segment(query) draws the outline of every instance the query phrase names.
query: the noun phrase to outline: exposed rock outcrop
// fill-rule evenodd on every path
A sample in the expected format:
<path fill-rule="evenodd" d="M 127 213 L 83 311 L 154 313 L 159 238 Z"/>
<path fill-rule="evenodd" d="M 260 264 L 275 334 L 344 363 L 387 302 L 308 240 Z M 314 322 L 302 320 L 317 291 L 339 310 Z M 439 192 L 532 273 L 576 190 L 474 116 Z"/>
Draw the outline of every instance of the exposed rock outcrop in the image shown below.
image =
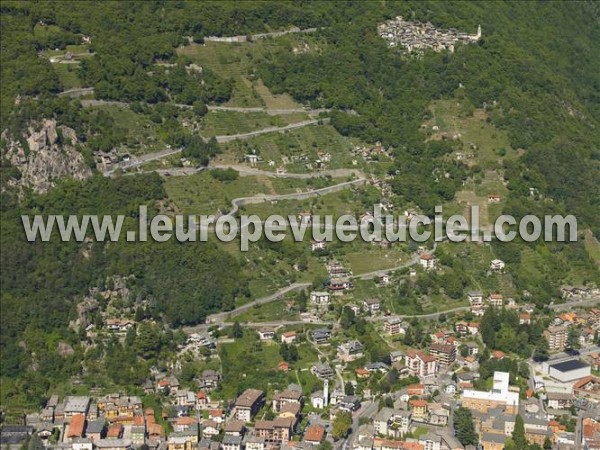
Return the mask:
<path fill-rule="evenodd" d="M 2 133 L 2 139 L 8 143 L 6 153 L 2 156 L 9 161 L 12 166 L 18 169 L 21 175 L 19 179 L 14 178 L 9 181 L 9 185 L 17 187 L 31 187 L 35 192 L 42 193 L 53 187 L 58 179 L 68 177 L 82 180 L 92 176 L 91 168 L 86 164 L 82 155 L 75 147 L 78 141 L 75 131 L 67 126 L 61 125 L 57 126 L 56 121 L 48 119 L 36 124 L 31 124 L 23 135 L 23 140 L 11 139 L 6 131 Z"/>

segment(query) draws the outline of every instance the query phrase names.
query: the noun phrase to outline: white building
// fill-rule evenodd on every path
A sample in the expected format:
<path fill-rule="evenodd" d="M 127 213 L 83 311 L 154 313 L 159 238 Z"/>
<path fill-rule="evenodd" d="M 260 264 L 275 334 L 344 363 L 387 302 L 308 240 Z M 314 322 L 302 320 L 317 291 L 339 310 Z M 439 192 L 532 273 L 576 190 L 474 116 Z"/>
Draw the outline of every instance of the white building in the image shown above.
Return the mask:
<path fill-rule="evenodd" d="M 565 383 L 572 382 L 583 378 L 591 374 L 591 366 L 578 359 L 569 360 L 548 365 L 548 375 L 558 381 Z"/>
<path fill-rule="evenodd" d="M 327 308 L 330 303 L 331 297 L 330 293 L 326 292 L 319 292 L 315 291 L 310 293 L 310 302 L 315 306 L 320 309 L 321 308 Z"/>
<path fill-rule="evenodd" d="M 497 259 L 495 259 L 491 261 L 490 265 L 490 269 L 493 270 L 497 271 L 502 270 L 505 268 L 505 264 L 504 261 Z"/>
<path fill-rule="evenodd" d="M 487 411 L 487 409 L 497 407 L 505 407 L 507 413 L 514 414 L 518 413 L 519 399 L 519 393 L 510 390 L 509 381 L 510 377 L 509 373 L 494 371 L 492 391 L 482 391 L 467 389 L 463 391 L 463 406 L 472 409 L 483 411 Z"/>
<path fill-rule="evenodd" d="M 420 263 L 422 267 L 426 270 L 431 270 L 435 268 L 436 261 L 435 257 L 432 254 L 428 253 L 423 253 L 420 257 Z"/>

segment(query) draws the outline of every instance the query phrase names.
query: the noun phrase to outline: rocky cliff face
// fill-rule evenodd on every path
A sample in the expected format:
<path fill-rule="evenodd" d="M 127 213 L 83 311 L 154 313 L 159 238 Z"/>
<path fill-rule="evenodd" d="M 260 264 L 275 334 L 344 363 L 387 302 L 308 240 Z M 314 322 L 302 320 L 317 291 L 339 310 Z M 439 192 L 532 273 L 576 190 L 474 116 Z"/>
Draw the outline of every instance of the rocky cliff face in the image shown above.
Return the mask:
<path fill-rule="evenodd" d="M 68 177 L 80 180 L 86 179 L 92 175 L 91 168 L 87 166 L 81 153 L 76 150 L 75 146 L 78 142 L 75 131 L 67 126 L 57 125 L 55 120 L 45 120 L 40 123 L 30 125 L 27 132 L 22 135 L 28 145 L 24 146 L 20 141 L 8 137 L 6 132 L 2 133 L 3 140 L 8 143 L 6 152 L 2 157 L 7 159 L 13 167 L 17 168 L 21 175 L 20 179 L 11 179 L 8 184 L 17 187 L 31 187 L 35 192 L 42 193 L 52 188 L 58 179 Z"/>

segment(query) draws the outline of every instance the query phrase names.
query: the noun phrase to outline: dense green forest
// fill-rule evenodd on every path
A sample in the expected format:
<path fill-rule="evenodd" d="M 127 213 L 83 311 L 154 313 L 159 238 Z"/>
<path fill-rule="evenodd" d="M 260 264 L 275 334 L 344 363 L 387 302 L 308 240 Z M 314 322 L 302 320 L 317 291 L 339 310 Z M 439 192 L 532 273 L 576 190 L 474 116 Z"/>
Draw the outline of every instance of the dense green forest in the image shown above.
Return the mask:
<path fill-rule="evenodd" d="M 151 240 L 145 243 L 114 242 L 108 245 L 91 241 L 85 254 L 78 242 L 63 242 L 54 238 L 48 243 L 29 243 L 24 240 L 19 214 L 83 214 L 104 211 L 127 216 L 126 227 L 132 227 L 140 204 L 149 204 L 149 213 L 156 213 L 156 201 L 165 197 L 160 176 L 152 175 L 114 179 L 97 176 L 81 184 L 67 180 L 45 195 L 33 195 L 18 207 L 4 203 L 0 218 L 2 223 L 1 232 L 2 256 L 0 269 L 2 290 L 2 323 L 0 339 L 2 359 L 1 376 L 11 378 L 28 374 L 34 360 L 38 371 L 30 376 L 57 383 L 81 372 L 81 365 L 71 358 L 59 358 L 57 343 L 61 340 L 79 349 L 80 336 L 66 327 L 76 316 L 75 305 L 88 295 L 91 287 L 106 289 L 113 275 L 130 274 L 136 278 L 131 282 L 133 309 L 138 299 L 150 299 L 142 313 L 161 322 L 165 319 L 174 326 L 201 322 L 208 313 L 233 308 L 235 297 L 244 295 L 246 285 L 237 260 L 212 243 L 157 243 Z M 31 393 L 30 401 L 39 401 L 39 385 Z M 136 373 L 146 373 L 137 366 Z M 130 365 L 136 366 L 135 357 Z"/>
<path fill-rule="evenodd" d="M 341 134 L 393 146 L 395 158 L 392 185 L 395 195 L 431 214 L 435 205 L 452 200 L 464 181 L 482 167 L 470 167 L 446 156 L 454 150 L 454 143 L 426 141 L 419 127 L 432 115 L 429 106 L 435 99 L 458 98 L 476 108 L 485 107 L 491 123 L 509 135 L 511 148 L 521 150 L 519 159 L 505 161 L 502 169 L 510 194 L 503 211 L 519 217 L 529 213 L 576 214 L 580 229 L 589 228 L 600 238 L 600 134 L 599 9 L 598 2 L 339 2 L 298 0 L 282 2 L 140 1 L 114 2 L 1 2 L 0 7 L 2 85 L 0 118 L 3 132 L 16 137 L 33 121 L 51 117 L 76 130 L 85 159 L 93 166 L 91 152 L 110 149 L 123 140 L 125 129 L 105 114 L 84 109 L 78 100 L 55 95 L 65 89 L 51 63 L 39 53 L 81 43 L 81 34 L 91 36 L 90 56 L 83 60 L 77 74 L 86 87 L 95 87 L 95 98 L 131 102 L 131 109 L 151 118 L 171 145 L 185 147 L 184 154 L 204 164 L 220 151 L 215 142 L 204 142 L 181 128 L 175 119 L 180 112 L 172 103 L 190 105 L 200 115 L 207 113 L 204 105 L 225 103 L 232 95 L 232 80 L 206 69 L 199 73 L 185 69 L 190 61 L 177 57 L 176 48 L 212 36 L 242 35 L 279 30 L 292 26 L 321 28 L 315 33 L 323 43 L 318 51 L 296 54 L 286 51 L 273 52 L 259 62 L 257 73 L 273 93 L 290 93 L 296 100 L 313 106 L 356 110 L 357 116 L 333 111 L 330 121 Z M 213 243 L 91 243 L 85 253 L 77 242 L 26 243 L 19 218 L 21 214 L 51 213 L 72 214 L 95 213 L 126 214 L 128 226 L 134 226 L 139 203 L 157 211 L 166 195 L 158 174 L 108 178 L 97 175 L 84 182 L 63 180 L 46 195 L 11 191 L 6 181 L 19 175 L 2 159 L 1 260 L 1 298 L 0 373 L 5 397 L 26 395 L 28 404 L 40 402 L 45 388 L 80 372 L 79 336 L 66 326 L 76 317 L 76 304 L 94 287 L 104 287 L 112 275 L 135 275 L 131 286 L 136 297 L 151 300 L 143 315 L 173 326 L 202 322 L 208 313 L 233 308 L 236 299 L 250 295 L 240 261 Z M 387 46 L 377 34 L 377 24 L 397 15 L 472 32 L 481 24 L 484 36 L 477 44 L 457 48 L 453 54 L 432 52 L 420 57 L 407 56 Z M 516 319 L 511 316 L 492 317 L 495 323 L 489 339 L 499 348 L 510 348 L 518 341 L 527 341 L 522 351 L 526 357 L 538 341 L 541 323 L 529 334 L 518 328 L 512 335 L 507 331 Z M 139 382 L 144 370 L 134 370 L 136 357 L 151 359 L 140 342 L 122 359 L 118 342 L 95 351 L 113 364 L 126 364 L 130 375 L 113 383 Z M 566 248 L 558 245 L 548 250 L 586 259 L 582 245 Z M 58 358 L 57 344 L 60 340 L 76 346 L 76 353 L 68 358 Z M 168 350 L 172 338 L 151 330 L 146 333 Z M 497 248 L 507 263 L 517 254 L 516 244 Z M 56 26 L 42 36 L 33 31 L 39 25 Z M 554 294 L 552 282 L 546 279 L 539 290 Z M 458 298 L 467 281 L 460 279 L 454 293 Z M 532 187 L 548 202 L 529 194 Z M 518 287 L 528 287 L 523 274 Z"/>
<path fill-rule="evenodd" d="M 381 19 L 399 14 L 444 27 L 475 30 L 480 23 L 485 33 L 477 45 L 459 47 L 454 54 L 432 52 L 417 60 L 389 50 L 375 32 L 373 13 L 356 17 L 351 23 L 333 25 L 322 31 L 330 44 L 320 52 L 298 57 L 288 54 L 278 55 L 260 72 L 266 83 L 276 92 L 289 92 L 297 98 L 319 106 L 354 108 L 361 116 L 333 115 L 333 123 L 342 134 L 359 136 L 369 141 L 379 140 L 395 147 L 397 158 L 395 192 L 431 211 L 434 205 L 453 195 L 464 176 L 464 169 L 443 162 L 444 149 L 433 149 L 424 142 L 418 128 L 425 117 L 430 100 L 458 94 L 467 98 L 477 107 L 486 104 L 494 124 L 508 132 L 512 148 L 525 150 L 525 155 L 517 162 L 506 162 L 505 176 L 512 196 L 528 209 L 536 208 L 529 199 L 529 188 L 534 188 L 558 202 L 556 209 L 565 213 L 575 214 L 582 223 L 593 227 L 597 236 L 600 232 L 600 135 L 597 131 L 600 119 L 599 78 L 596 68 L 600 55 L 596 44 L 600 39 L 600 31 L 597 26 L 598 4 L 580 1 L 576 5 L 558 2 L 471 2 L 458 6 L 451 2 L 386 3 L 386 7 L 378 10 Z M 442 183 L 433 183 L 432 170 L 435 166 L 451 172 L 451 177 Z M 516 213 L 509 201 L 509 213 Z"/>

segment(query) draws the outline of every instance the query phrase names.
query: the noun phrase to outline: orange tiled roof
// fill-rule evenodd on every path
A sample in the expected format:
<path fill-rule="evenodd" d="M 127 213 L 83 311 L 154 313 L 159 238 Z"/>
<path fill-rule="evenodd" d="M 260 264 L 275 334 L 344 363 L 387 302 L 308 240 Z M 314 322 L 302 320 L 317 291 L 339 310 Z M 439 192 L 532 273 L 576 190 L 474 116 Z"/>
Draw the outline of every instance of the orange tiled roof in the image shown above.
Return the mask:
<path fill-rule="evenodd" d="M 85 423 L 85 416 L 82 414 L 75 414 L 72 418 L 69 426 L 69 430 L 67 436 L 69 438 L 73 438 L 82 437 L 84 429 Z"/>
<path fill-rule="evenodd" d="M 179 417 L 180 418 L 177 418 L 175 424 L 181 426 L 188 426 L 197 423 L 196 419 L 195 419 L 191 417 Z"/>
<path fill-rule="evenodd" d="M 314 424 L 308 427 L 304 435 L 304 439 L 307 441 L 316 442 L 321 442 L 324 436 L 325 432 L 325 428 L 319 425 Z"/>
<path fill-rule="evenodd" d="M 420 400 L 414 399 L 410 401 L 410 405 L 414 407 L 427 407 L 427 403 L 428 404 L 426 400 Z"/>
<path fill-rule="evenodd" d="M 138 416 L 134 416 L 133 426 L 143 426 L 144 424 L 144 417 L 139 415 Z"/>

